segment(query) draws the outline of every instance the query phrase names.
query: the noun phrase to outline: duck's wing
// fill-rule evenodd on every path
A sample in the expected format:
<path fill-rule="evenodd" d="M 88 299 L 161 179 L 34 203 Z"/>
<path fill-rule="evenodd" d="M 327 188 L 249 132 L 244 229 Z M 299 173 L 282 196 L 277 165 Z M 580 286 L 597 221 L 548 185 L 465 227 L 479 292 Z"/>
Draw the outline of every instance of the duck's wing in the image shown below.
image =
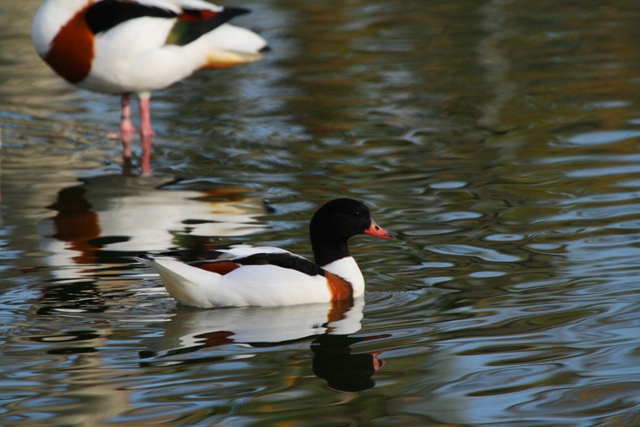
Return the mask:
<path fill-rule="evenodd" d="M 177 1 L 145 0 L 132 1 L 112 0 L 102 0 L 91 5 L 86 12 L 86 22 L 93 34 L 103 33 L 110 30 L 120 24 L 133 19 L 148 17 L 176 19 L 176 23 L 166 39 L 166 44 L 172 44 L 183 46 L 196 40 L 203 35 L 212 31 L 236 16 L 247 13 L 248 9 L 237 7 L 223 7 L 200 1 L 189 0 Z"/>
<path fill-rule="evenodd" d="M 88 26 L 93 34 L 103 33 L 111 29 L 124 22 L 134 19 L 146 17 L 167 18 L 176 19 L 181 12 L 180 8 L 173 5 L 169 2 L 155 1 L 131 1 L 109 0 L 102 0 L 91 5 L 87 10 L 85 17 Z"/>
<path fill-rule="evenodd" d="M 225 274 L 243 266 L 268 266 L 268 265 L 295 270 L 310 276 L 314 276 L 319 275 L 324 276 L 325 272 L 322 268 L 313 262 L 301 256 L 279 248 L 271 247 L 252 247 L 244 246 L 230 249 L 226 249 L 215 251 L 216 258 L 200 259 L 188 263 L 189 265 L 220 274 Z"/>

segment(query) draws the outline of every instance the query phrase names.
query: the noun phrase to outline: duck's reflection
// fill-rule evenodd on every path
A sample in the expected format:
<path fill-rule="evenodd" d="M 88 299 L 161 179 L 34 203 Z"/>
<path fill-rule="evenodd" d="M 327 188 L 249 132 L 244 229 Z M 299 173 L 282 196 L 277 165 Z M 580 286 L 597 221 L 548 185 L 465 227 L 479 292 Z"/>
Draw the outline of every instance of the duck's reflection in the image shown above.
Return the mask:
<path fill-rule="evenodd" d="M 69 274 L 71 278 L 87 277 L 78 270 L 68 269 L 70 265 L 85 266 L 89 264 L 128 262 L 131 255 L 143 251 L 165 250 L 172 247 L 187 245 L 199 239 L 208 240 L 209 236 L 223 237 L 244 235 L 263 230 L 265 226 L 256 219 L 265 213 L 265 207 L 260 200 L 248 196 L 248 190 L 236 188 L 210 188 L 199 190 L 169 189 L 165 187 L 173 180 L 157 177 L 129 177 L 117 175 L 110 175 L 86 179 L 79 185 L 66 188 L 60 191 L 56 201 L 49 208 L 58 212 L 54 217 L 41 221 L 38 225 L 38 231 L 42 238 L 40 248 L 50 253 L 46 260 L 50 266 L 64 268 L 55 270 L 62 274 Z"/>
<path fill-rule="evenodd" d="M 321 335 L 312 342 L 311 349 L 314 353 L 313 362 L 313 371 L 316 376 L 324 379 L 331 388 L 344 391 L 359 391 L 375 387 L 375 382 L 372 378 L 375 372 L 383 366 L 384 362 L 378 358 L 380 352 L 352 354 L 351 346 L 364 341 L 380 338 L 380 336 L 370 337 L 353 337 L 346 335 Z"/>
<path fill-rule="evenodd" d="M 142 366 L 184 365 L 206 363 L 252 355 L 216 356 L 197 352 L 206 348 L 231 344 L 240 344 L 256 348 L 281 346 L 313 339 L 310 346 L 313 353 L 313 371 L 315 375 L 325 380 L 331 388 L 346 391 L 358 391 L 373 387 L 375 383 L 371 376 L 383 365 L 377 357 L 378 353 L 352 353 L 351 346 L 363 341 L 376 339 L 380 337 L 350 337 L 360 329 L 363 315 L 364 299 L 359 298 L 354 301 L 346 301 L 337 303 L 317 304 L 277 307 L 254 307 L 205 310 L 189 310 L 180 311 L 168 321 L 159 326 L 164 329 L 163 337 L 151 339 L 146 343 L 148 350 L 140 352 Z"/>

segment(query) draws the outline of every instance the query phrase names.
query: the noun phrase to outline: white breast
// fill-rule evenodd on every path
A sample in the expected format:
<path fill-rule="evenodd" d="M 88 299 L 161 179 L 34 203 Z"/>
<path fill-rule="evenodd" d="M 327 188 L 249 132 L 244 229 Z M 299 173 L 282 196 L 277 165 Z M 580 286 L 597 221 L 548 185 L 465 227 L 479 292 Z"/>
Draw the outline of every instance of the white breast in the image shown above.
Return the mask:
<path fill-rule="evenodd" d="M 354 292 L 352 296 L 357 297 L 364 294 L 365 285 L 363 276 L 356 262 L 353 257 L 346 257 L 323 266 L 325 270 L 337 275 L 348 281 L 352 284 Z"/>

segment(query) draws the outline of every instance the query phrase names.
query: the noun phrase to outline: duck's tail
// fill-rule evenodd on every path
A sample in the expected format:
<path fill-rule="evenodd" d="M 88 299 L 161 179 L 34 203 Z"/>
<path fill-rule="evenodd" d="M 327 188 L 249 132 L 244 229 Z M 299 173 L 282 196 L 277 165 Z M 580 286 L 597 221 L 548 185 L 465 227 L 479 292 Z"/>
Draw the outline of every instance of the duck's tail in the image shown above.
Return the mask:
<path fill-rule="evenodd" d="M 136 260 L 156 270 L 163 281 L 166 288 L 170 295 L 180 303 L 185 305 L 197 307 L 211 307 L 206 294 L 204 291 L 203 285 L 210 289 L 221 276 L 213 272 L 206 271 L 189 265 L 170 257 L 144 254 L 136 257 Z"/>
<path fill-rule="evenodd" d="M 266 41 L 261 37 L 255 33 L 247 29 L 229 24 L 224 24 L 187 46 L 185 46 L 191 53 L 196 63 L 200 64 L 198 68 L 226 68 L 241 64 L 257 61 L 263 57 L 265 52 L 270 49 Z"/>

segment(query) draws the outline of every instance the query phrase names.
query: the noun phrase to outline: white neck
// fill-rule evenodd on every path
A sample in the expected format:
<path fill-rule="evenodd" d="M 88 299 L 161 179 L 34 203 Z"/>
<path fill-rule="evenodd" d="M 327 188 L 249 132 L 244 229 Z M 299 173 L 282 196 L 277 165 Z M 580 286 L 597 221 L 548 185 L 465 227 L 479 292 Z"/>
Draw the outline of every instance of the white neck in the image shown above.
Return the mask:
<path fill-rule="evenodd" d="M 352 284 L 354 293 L 353 296 L 357 297 L 364 294 L 365 285 L 363 276 L 355 260 L 349 256 L 330 263 L 322 267 L 331 273 L 335 274 L 348 281 Z"/>

